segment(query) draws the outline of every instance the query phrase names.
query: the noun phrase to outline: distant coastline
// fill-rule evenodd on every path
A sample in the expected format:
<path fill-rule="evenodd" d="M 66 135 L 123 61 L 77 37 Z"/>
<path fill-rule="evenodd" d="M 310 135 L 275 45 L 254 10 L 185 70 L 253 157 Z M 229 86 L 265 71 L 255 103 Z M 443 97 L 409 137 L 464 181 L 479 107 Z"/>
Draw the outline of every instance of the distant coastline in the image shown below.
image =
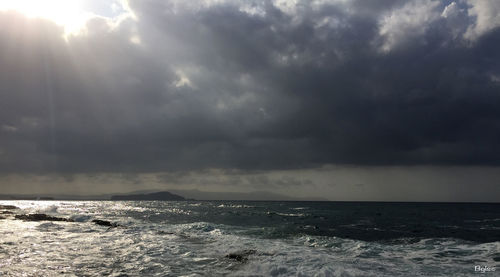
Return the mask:
<path fill-rule="evenodd" d="M 144 194 L 135 194 L 115 195 L 111 196 L 110 200 L 116 201 L 117 200 L 148 200 L 169 201 L 182 201 L 187 199 L 179 195 L 171 193 L 167 191 L 161 191 L 163 192 L 159 192 Z"/>
<path fill-rule="evenodd" d="M 41 196 L 23 195 L 0 195 L 0 200 L 57 200 L 53 198 L 55 197 L 47 196 Z"/>
<path fill-rule="evenodd" d="M 136 191 L 132 192 L 94 195 L 78 195 L 56 194 L 0 194 L 0 200 L 87 200 L 115 201 L 126 200 L 142 200 L 171 201 L 206 200 L 210 201 L 214 200 L 229 201 L 329 201 L 328 199 L 316 197 L 293 197 L 266 191 L 240 192 L 215 192 L 196 190 L 193 190 L 148 191 Z"/>

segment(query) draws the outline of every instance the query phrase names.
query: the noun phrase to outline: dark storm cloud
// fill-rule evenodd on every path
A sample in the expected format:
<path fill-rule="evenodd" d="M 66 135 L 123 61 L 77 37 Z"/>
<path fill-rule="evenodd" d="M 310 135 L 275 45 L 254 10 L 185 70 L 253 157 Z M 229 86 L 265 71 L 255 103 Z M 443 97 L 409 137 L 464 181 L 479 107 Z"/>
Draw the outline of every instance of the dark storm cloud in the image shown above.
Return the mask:
<path fill-rule="evenodd" d="M 313 186 L 315 185 L 312 180 L 305 178 L 298 178 L 286 175 L 274 174 L 278 176 L 265 175 L 269 172 L 257 171 L 252 171 L 250 175 L 247 171 L 236 170 L 205 170 L 201 172 L 172 172 L 156 175 L 157 183 L 168 184 L 179 187 L 192 186 L 204 187 L 216 185 L 229 188 L 232 187 L 250 187 L 254 189 L 266 190 L 280 188 L 278 189 L 287 188 Z"/>
<path fill-rule="evenodd" d="M 500 59 L 500 22 L 495 13 L 500 7 L 496 2 L 380 1 L 301 1 L 296 5 L 289 5 L 284 1 L 234 1 L 198 4 L 173 1 L 131 1 L 129 5 L 138 19 L 125 19 L 115 26 L 100 17 L 88 21 L 85 33 L 63 39 L 61 28 L 45 20 L 28 19 L 19 14 L 4 12 L 0 14 L 0 165 L 3 172 L 30 171 L 34 172 L 61 171 L 67 172 L 184 170 L 206 168 L 268 169 L 312 167 L 330 163 L 368 165 L 431 164 L 500 165 Z"/>

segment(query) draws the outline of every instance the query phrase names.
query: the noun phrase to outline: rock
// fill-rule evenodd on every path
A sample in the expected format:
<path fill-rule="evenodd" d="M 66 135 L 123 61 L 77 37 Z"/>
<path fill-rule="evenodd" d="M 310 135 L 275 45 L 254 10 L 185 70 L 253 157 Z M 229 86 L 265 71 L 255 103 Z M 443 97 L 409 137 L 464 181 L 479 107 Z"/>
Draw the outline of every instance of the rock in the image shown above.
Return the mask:
<path fill-rule="evenodd" d="M 0 209 L 9 210 L 15 209 L 19 209 L 18 207 L 11 205 L 0 205 Z"/>
<path fill-rule="evenodd" d="M 0 214 L 13 214 L 13 212 L 9 211 L 1 211 Z"/>
<path fill-rule="evenodd" d="M 256 253 L 256 250 L 250 249 L 249 250 L 245 250 L 238 252 L 231 253 L 225 256 L 227 258 L 235 260 L 239 262 L 244 262 L 248 261 L 248 256 Z"/>
<path fill-rule="evenodd" d="M 18 219 L 26 221 L 58 221 L 73 222 L 73 220 L 72 219 L 56 217 L 44 214 L 22 214 L 20 215 L 15 215 L 15 218 Z"/>
<path fill-rule="evenodd" d="M 120 226 L 116 223 L 113 223 L 108 221 L 96 219 L 95 219 L 93 220 L 92 221 L 92 222 L 98 225 L 110 227 L 117 227 Z"/>
<path fill-rule="evenodd" d="M 175 233 L 173 232 L 162 231 L 158 231 L 158 234 L 161 235 L 175 235 Z"/>
<path fill-rule="evenodd" d="M 5 219 L 7 218 L 0 216 L 0 220 Z"/>

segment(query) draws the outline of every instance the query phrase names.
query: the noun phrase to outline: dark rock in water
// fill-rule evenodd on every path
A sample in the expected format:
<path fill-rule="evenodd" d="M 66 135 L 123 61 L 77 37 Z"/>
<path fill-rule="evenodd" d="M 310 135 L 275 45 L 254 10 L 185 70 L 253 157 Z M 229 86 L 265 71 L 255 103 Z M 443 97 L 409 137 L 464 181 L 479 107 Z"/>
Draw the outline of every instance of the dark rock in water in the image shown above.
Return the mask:
<path fill-rule="evenodd" d="M 116 227 L 120 226 L 118 224 L 103 220 L 95 219 L 93 220 L 92 221 L 92 222 L 98 225 L 110 227 Z"/>
<path fill-rule="evenodd" d="M 0 209 L 9 210 L 15 209 L 19 209 L 18 207 L 11 205 L 0 205 Z"/>
<path fill-rule="evenodd" d="M 256 253 L 256 250 L 251 249 L 249 250 L 245 250 L 238 252 L 231 253 L 225 256 L 227 258 L 235 260 L 239 262 L 244 262 L 248 261 L 248 256 Z"/>
<path fill-rule="evenodd" d="M 1 211 L 0 214 L 13 214 L 13 212 L 9 211 Z"/>
<path fill-rule="evenodd" d="M 126 195 L 115 195 L 111 197 L 111 200 L 153 200 L 174 201 L 178 201 L 187 200 L 183 197 L 166 191 L 162 192 L 159 192 L 146 194 Z"/>
<path fill-rule="evenodd" d="M 173 235 L 176 233 L 172 232 L 162 231 L 158 231 L 158 234 L 161 235 Z"/>
<path fill-rule="evenodd" d="M 5 217 L 0 216 L 0 220 L 5 219 Z"/>
<path fill-rule="evenodd" d="M 15 218 L 18 219 L 26 221 L 58 221 L 73 222 L 73 220 L 71 219 L 66 218 L 62 218 L 51 216 L 44 214 L 23 214 L 21 215 L 15 215 Z"/>

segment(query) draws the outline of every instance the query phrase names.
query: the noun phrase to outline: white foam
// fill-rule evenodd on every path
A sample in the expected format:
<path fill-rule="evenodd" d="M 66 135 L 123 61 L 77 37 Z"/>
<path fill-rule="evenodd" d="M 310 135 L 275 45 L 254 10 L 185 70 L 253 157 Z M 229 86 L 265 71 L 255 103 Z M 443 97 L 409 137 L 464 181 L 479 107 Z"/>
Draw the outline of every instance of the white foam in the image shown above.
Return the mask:
<path fill-rule="evenodd" d="M 38 209 L 47 212 L 66 213 L 71 210 L 80 212 L 71 216 L 75 223 L 59 222 L 27 222 L 5 218 L 0 225 L 0 275 L 12 276 L 33 275 L 49 276 L 66 275 L 99 275 L 164 276 L 328 276 L 413 276 L 419 274 L 429 276 L 465 276 L 474 274 L 472 261 L 484 260 L 486 264 L 498 264 L 493 260 L 500 251 L 500 242 L 485 243 L 481 244 L 452 239 L 424 239 L 411 244 L 397 244 L 369 242 L 333 237 L 311 236 L 300 236 L 284 239 L 265 239 L 257 235 L 251 236 L 241 235 L 246 228 L 203 222 L 180 224 L 155 223 L 131 218 L 127 211 L 153 213 L 166 209 L 176 209 L 173 204 L 159 203 L 157 207 L 150 207 L 144 210 L 133 207 L 127 210 L 127 203 L 99 202 L 67 202 L 63 205 L 48 203 L 41 205 L 34 205 L 25 202 L 21 203 L 25 209 Z M 114 222 L 125 223 L 126 228 L 108 228 L 89 223 L 92 218 L 101 218 Z M 227 258 L 226 254 L 248 250 L 246 263 Z"/>

